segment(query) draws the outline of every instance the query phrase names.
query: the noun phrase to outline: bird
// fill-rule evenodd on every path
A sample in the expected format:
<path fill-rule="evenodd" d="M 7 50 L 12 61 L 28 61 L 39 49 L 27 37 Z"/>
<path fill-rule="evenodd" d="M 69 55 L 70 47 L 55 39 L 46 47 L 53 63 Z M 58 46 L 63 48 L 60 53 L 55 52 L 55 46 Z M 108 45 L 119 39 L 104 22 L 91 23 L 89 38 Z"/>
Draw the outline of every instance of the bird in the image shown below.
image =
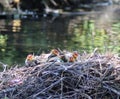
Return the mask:
<path fill-rule="evenodd" d="M 71 52 L 65 51 L 67 52 L 64 52 L 61 56 L 60 54 L 61 59 L 65 62 L 73 62 L 78 61 L 80 56 L 78 52 L 77 51 Z"/>
<path fill-rule="evenodd" d="M 25 60 L 25 65 L 28 66 L 34 66 L 38 64 L 37 59 L 36 61 L 36 56 L 33 55 L 35 54 L 28 54 Z"/>
<path fill-rule="evenodd" d="M 62 51 L 64 52 L 60 54 L 60 56 L 64 63 L 65 62 L 69 62 L 71 57 L 72 57 L 72 52 L 64 51 Z"/>
<path fill-rule="evenodd" d="M 57 49 L 52 49 L 49 54 L 48 58 L 48 62 L 51 58 L 55 57 L 59 57 L 60 53 Z"/>
<path fill-rule="evenodd" d="M 38 56 L 39 55 L 29 54 L 28 54 L 25 60 L 25 65 L 28 66 L 33 66 L 37 65 L 41 63 L 48 62 L 76 62 L 80 60 L 80 56 L 78 52 L 76 51 L 72 52 L 66 51 L 62 51 L 58 49 L 52 49 L 49 53 L 45 54 L 46 53 L 42 53 L 42 54 Z"/>
<path fill-rule="evenodd" d="M 52 57 L 46 62 L 63 62 L 62 59 L 58 56 L 54 56 L 56 57 Z"/>
<path fill-rule="evenodd" d="M 41 55 L 37 57 L 37 60 L 41 62 L 50 62 L 52 59 L 52 61 L 57 58 L 59 57 L 60 52 L 56 49 L 52 49 L 49 53 L 45 54 L 47 53 L 42 53 Z M 56 58 L 55 59 L 55 57 L 56 57 Z"/>
<path fill-rule="evenodd" d="M 74 51 L 72 55 L 75 60 L 75 61 L 79 61 L 80 59 L 80 54 L 76 51 Z"/>

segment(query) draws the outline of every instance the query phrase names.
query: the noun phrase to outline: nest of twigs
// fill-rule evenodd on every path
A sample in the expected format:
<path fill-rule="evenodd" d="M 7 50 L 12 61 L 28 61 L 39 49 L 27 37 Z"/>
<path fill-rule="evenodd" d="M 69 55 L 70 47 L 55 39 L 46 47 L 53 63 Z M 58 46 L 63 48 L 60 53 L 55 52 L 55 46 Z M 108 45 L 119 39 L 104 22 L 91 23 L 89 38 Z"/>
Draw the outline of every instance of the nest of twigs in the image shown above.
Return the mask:
<path fill-rule="evenodd" d="M 25 67 L 25 66 L 18 68 L 13 68 L 3 72 L 0 72 L 0 99 L 6 97 L 10 99 L 119 99 L 120 97 L 120 58 L 114 55 L 110 54 L 104 55 L 96 54 L 94 55 L 85 55 L 81 56 L 81 58 L 80 62 L 68 63 L 62 63 L 52 62 L 42 63 L 33 67 Z"/>

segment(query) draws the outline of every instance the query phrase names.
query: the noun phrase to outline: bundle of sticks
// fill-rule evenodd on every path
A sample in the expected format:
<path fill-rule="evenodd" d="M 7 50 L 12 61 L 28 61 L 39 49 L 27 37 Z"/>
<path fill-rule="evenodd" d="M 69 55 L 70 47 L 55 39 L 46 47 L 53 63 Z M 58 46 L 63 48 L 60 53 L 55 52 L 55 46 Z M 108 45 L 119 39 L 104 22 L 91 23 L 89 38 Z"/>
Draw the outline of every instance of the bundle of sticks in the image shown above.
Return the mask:
<path fill-rule="evenodd" d="M 0 98 L 4 98 L 6 97 L 12 99 L 119 99 L 120 97 L 120 58 L 117 56 L 113 54 L 104 54 L 104 55 L 97 53 L 98 54 L 82 55 L 81 57 L 81 61 L 71 62 L 47 62 L 39 64 L 35 66 L 32 66 L 28 67 L 24 66 L 19 68 L 15 67 L 13 68 L 0 73 Z"/>

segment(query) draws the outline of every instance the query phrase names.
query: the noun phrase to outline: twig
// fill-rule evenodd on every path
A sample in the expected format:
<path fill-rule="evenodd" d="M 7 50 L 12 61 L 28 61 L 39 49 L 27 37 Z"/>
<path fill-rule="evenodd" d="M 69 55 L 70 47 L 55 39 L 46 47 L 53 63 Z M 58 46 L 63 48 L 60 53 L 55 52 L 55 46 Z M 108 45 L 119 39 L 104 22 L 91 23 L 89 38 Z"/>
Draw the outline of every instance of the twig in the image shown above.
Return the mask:
<path fill-rule="evenodd" d="M 113 92 L 119 96 L 120 96 L 120 91 L 118 91 L 115 89 L 107 85 L 103 85 L 104 88 L 109 90 Z"/>
<path fill-rule="evenodd" d="M 47 90 L 48 90 L 54 86 L 59 83 L 64 79 L 62 77 L 61 79 L 53 83 L 53 84 L 46 88 L 36 94 L 33 95 L 33 98 L 37 97 L 39 94 L 43 93 Z M 30 95 L 30 97 L 31 97 L 31 96 Z"/>
<path fill-rule="evenodd" d="M 61 81 L 61 92 L 60 99 L 62 99 L 63 95 L 63 81 L 62 79 Z M 62 71 L 61 78 L 61 80 L 63 77 L 63 73 Z"/>
<path fill-rule="evenodd" d="M 7 68 L 8 65 L 3 63 L 4 62 L 0 62 L 0 63 L 3 67 L 3 72 L 5 72 Z"/>
<path fill-rule="evenodd" d="M 88 99 L 92 99 L 88 94 L 82 93 L 81 94 L 81 95 Z"/>
<path fill-rule="evenodd" d="M 1 91 L 0 90 L 0 94 L 7 93 L 12 91 L 12 92 L 16 90 L 16 88 L 7 88 L 9 89 L 5 89 Z"/>

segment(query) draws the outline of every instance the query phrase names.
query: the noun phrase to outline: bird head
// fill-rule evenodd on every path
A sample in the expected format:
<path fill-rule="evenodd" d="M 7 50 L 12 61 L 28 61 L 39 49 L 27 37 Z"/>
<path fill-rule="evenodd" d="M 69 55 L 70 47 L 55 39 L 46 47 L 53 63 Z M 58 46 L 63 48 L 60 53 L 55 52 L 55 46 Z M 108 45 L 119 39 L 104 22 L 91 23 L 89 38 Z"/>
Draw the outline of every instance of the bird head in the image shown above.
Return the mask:
<path fill-rule="evenodd" d="M 29 56 L 28 54 L 26 60 L 30 61 L 34 60 L 34 55 L 33 54 L 29 54 Z"/>
<path fill-rule="evenodd" d="M 79 55 L 79 53 L 75 51 L 74 53 L 73 51 L 73 57 L 76 59 Z"/>
<path fill-rule="evenodd" d="M 59 55 L 59 51 L 57 49 L 53 49 L 52 51 L 51 49 L 51 54 L 57 56 Z"/>

